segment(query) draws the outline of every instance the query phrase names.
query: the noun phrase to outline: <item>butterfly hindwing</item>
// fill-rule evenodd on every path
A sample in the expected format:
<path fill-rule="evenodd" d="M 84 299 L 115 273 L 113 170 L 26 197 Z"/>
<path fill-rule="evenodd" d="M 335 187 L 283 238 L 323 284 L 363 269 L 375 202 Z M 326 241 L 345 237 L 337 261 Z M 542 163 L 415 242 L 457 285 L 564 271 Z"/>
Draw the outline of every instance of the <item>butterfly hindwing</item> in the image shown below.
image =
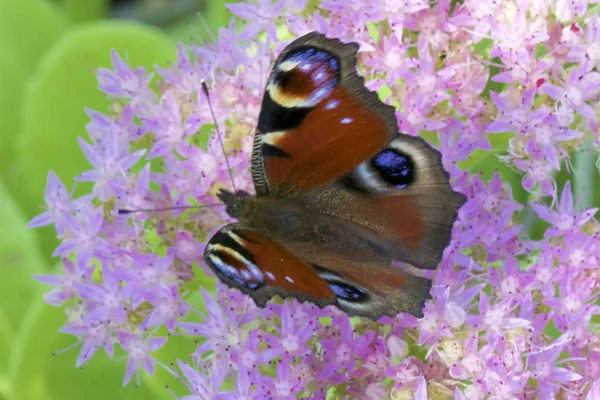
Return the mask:
<path fill-rule="evenodd" d="M 209 240 L 204 254 L 204 258 L 220 280 L 228 285 L 239 289 L 253 298 L 257 304 L 262 306 L 271 298 L 276 295 L 284 297 L 295 297 L 302 301 L 309 300 L 321 306 L 336 303 L 336 296 L 328 285 L 310 265 L 289 250 L 264 236 L 251 230 L 245 229 L 238 224 L 231 224 L 222 228 Z"/>
<path fill-rule="evenodd" d="M 391 265 L 390 259 L 386 257 L 365 258 L 347 254 L 339 254 L 333 255 L 325 253 L 321 253 L 313 265 L 323 280 L 327 282 L 338 297 L 337 307 L 352 316 L 362 316 L 376 319 L 383 315 L 394 316 L 401 312 L 405 312 L 418 317 L 422 317 L 422 311 L 425 301 L 430 298 L 431 280 L 421 277 L 411 275 Z"/>
<path fill-rule="evenodd" d="M 324 251 L 311 252 L 310 256 L 300 256 L 289 248 L 298 248 L 298 243 L 287 242 L 287 246 L 281 245 L 254 231 L 243 228 L 238 224 L 224 226 L 208 243 L 204 255 L 205 260 L 221 281 L 251 296 L 259 306 L 263 306 L 273 296 L 278 295 L 284 298 L 291 297 L 304 301 L 310 301 L 320 306 L 335 305 L 350 315 L 362 316 L 376 318 L 382 315 L 395 315 L 400 312 L 407 312 L 416 316 L 422 315 L 422 307 L 429 294 L 431 280 L 410 275 L 391 267 L 389 257 L 358 257 L 352 253 L 335 253 Z"/>
<path fill-rule="evenodd" d="M 452 189 L 449 182 L 449 174 L 444 170 L 441 160 L 441 154 L 430 146 L 422 138 L 399 134 L 388 146 L 374 157 L 360 164 L 341 183 L 350 190 L 338 207 L 356 220 L 362 220 L 364 225 L 376 231 L 384 238 L 391 238 L 395 244 L 392 248 L 398 260 L 410 263 L 419 268 L 435 269 L 442 258 L 443 250 L 449 245 L 453 223 L 457 217 L 458 209 L 466 202 L 466 197 Z"/>
<path fill-rule="evenodd" d="M 390 141 L 397 131 L 393 108 L 382 103 L 375 93 L 368 91 L 364 86 L 364 81 L 356 72 L 356 54 L 358 47 L 355 43 L 345 44 L 336 39 L 327 39 L 322 34 L 311 33 L 295 41 L 280 54 L 269 77 L 256 132 L 252 162 L 252 173 L 257 195 L 281 195 L 289 192 L 309 189 L 325 185 L 346 174 L 357 165 L 381 151 Z"/>
<path fill-rule="evenodd" d="M 444 250 L 450 241 L 452 228 L 458 210 L 466 200 L 465 196 L 452 190 L 448 175 L 443 168 L 440 154 L 420 138 L 406 135 L 398 135 L 387 147 L 373 157 L 363 162 L 336 184 L 318 190 L 314 193 L 303 193 L 299 197 L 306 208 L 319 210 L 323 214 L 349 221 L 375 232 L 381 238 L 380 242 L 395 259 L 423 269 L 435 269 L 440 261 Z"/>

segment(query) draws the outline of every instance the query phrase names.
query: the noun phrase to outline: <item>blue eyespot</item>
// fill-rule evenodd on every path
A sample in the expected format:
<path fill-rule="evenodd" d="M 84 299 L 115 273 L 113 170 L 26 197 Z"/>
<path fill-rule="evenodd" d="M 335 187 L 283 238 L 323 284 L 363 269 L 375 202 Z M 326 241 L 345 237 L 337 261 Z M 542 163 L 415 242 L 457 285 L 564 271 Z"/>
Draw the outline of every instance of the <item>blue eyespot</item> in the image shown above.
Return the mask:
<path fill-rule="evenodd" d="M 414 163 L 411 157 L 394 149 L 389 149 L 390 148 L 382 151 L 371 160 L 371 165 L 379 174 L 383 180 L 395 188 L 400 189 L 405 188 L 413 182 L 415 178 L 414 172 Z"/>
<path fill-rule="evenodd" d="M 217 255 L 209 254 L 207 260 L 219 276 L 249 290 L 255 290 L 262 286 L 262 281 L 255 279 L 258 278 L 254 276 L 247 270 L 241 270 L 227 263 Z"/>
<path fill-rule="evenodd" d="M 241 237 L 244 241 L 252 242 L 252 240 L 247 238 L 240 232 L 226 232 L 218 231 L 208 243 L 204 255 L 208 264 L 221 279 L 235 284 L 239 287 L 251 290 L 255 290 L 261 287 L 264 282 L 264 277 L 262 273 L 255 264 L 254 256 L 247 248 L 236 241 L 235 237 Z"/>
<path fill-rule="evenodd" d="M 318 64 L 325 65 L 332 73 L 337 73 L 339 69 L 339 62 L 335 56 L 328 52 L 317 49 L 313 47 L 299 47 L 289 53 L 285 59 L 291 61 L 300 63 L 299 67 L 302 70 L 307 70 L 314 69 L 313 64 Z"/>
<path fill-rule="evenodd" d="M 306 98 L 306 104 L 314 105 L 320 102 L 330 95 L 333 89 L 338 84 L 340 73 L 340 67 L 339 60 L 331 53 L 308 46 L 304 46 L 293 50 L 285 56 L 282 62 L 290 61 L 297 64 L 297 70 L 301 72 L 302 80 L 300 86 L 294 85 L 296 92 L 301 93 L 304 89 L 308 89 L 308 93 L 302 93 Z M 281 73 L 277 78 L 282 87 L 291 86 L 290 79 L 297 79 L 298 75 L 293 73 L 293 70 L 286 73 Z"/>
<path fill-rule="evenodd" d="M 365 301 L 368 297 L 367 293 L 360 289 L 344 282 L 328 280 L 327 282 L 332 290 L 339 299 L 350 302 L 360 302 Z"/>

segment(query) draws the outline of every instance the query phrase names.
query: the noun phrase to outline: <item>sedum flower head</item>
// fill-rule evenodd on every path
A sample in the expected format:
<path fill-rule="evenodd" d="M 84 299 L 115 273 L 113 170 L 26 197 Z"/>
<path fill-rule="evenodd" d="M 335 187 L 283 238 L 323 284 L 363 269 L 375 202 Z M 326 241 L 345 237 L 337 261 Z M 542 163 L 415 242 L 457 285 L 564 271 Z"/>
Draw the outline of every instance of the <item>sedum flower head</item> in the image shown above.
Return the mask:
<path fill-rule="evenodd" d="M 596 211 L 571 184 L 579 170 L 562 185 L 554 178 L 560 170 L 572 171 L 569 155 L 585 146 L 600 150 L 598 116 L 600 112 L 600 25 L 594 1 L 467 0 L 354 2 L 286 0 L 258 0 L 227 5 L 236 18 L 210 43 L 174 49 L 178 60 L 171 66 L 156 66 L 156 74 L 127 64 L 116 51 L 112 53 L 112 68 L 97 70 L 98 88 L 114 102 L 110 110 L 88 110 L 87 136 L 78 141 L 91 166 L 75 179 L 94 183 L 90 194 L 74 199 L 55 173 L 50 172 L 45 193 L 46 211 L 29 222 L 31 227 L 53 224 L 61 243 L 53 255 L 63 258 L 64 272 L 34 278 L 53 288 L 45 296 L 47 303 L 67 309 L 63 332 L 72 335 L 79 349 L 78 366 L 90 361 L 101 347 L 110 358 L 116 345 L 127 353 L 125 384 L 144 370 L 152 375 L 156 364 L 180 378 L 188 392 L 173 394 L 182 399 L 289 399 L 301 398 L 434 399 L 596 399 L 600 394 L 599 280 L 600 248 Z M 247 297 L 218 283 L 216 290 L 199 289 L 195 276 L 211 275 L 201 257 L 206 239 L 229 218 L 222 206 L 118 215 L 117 209 L 152 209 L 217 203 L 215 195 L 222 187 L 231 188 L 230 172 L 237 189 L 253 191 L 249 169 L 253 134 L 269 69 L 278 52 L 292 38 L 312 30 L 360 44 L 358 65 L 369 89 L 378 91 L 383 101 L 395 106 L 400 131 L 413 135 L 423 134 L 439 146 L 454 188 L 467 195 L 439 269 L 432 274 L 434 285 L 422 319 L 403 314 L 374 321 L 349 318 L 334 307 L 324 308 L 292 300 L 271 302 L 262 310 Z M 167 366 L 154 353 L 168 341 L 168 334 L 184 334 L 199 343 L 189 358 Z M 227 154 L 223 153 L 200 80 L 207 80 L 217 123 L 221 126 Z M 200 290 L 204 312 L 197 311 L 193 293 Z M 236 21 L 246 21 L 241 31 L 236 30 Z M 148 85 L 155 79 L 157 90 Z"/>

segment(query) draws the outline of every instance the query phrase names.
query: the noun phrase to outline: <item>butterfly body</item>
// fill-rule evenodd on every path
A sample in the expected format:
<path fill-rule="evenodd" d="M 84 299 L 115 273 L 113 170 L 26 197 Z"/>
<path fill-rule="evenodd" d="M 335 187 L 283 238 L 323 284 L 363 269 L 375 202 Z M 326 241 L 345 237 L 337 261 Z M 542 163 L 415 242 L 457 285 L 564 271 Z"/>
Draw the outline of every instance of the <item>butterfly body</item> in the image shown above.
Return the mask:
<path fill-rule="evenodd" d="M 333 253 L 349 255 L 355 253 L 367 257 L 383 257 L 394 258 L 394 246 L 372 231 L 350 220 L 346 220 L 333 215 L 327 215 L 317 208 L 307 208 L 308 201 L 304 202 L 300 199 L 257 197 L 242 193 L 235 194 L 224 191 L 218 196 L 228 207 L 228 213 L 234 218 L 238 219 L 243 227 L 262 234 L 275 242 L 281 242 L 288 247 L 302 253 L 305 257 L 316 258 L 315 254 L 325 250 Z M 325 201 L 320 204 L 326 203 L 332 199 L 325 197 Z M 335 208 L 335 204 L 332 205 L 326 208 Z"/>
<path fill-rule="evenodd" d="M 350 314 L 373 318 L 405 312 L 420 316 L 424 301 L 428 298 L 431 281 L 399 271 L 394 262 L 402 261 L 423 269 L 435 269 L 449 240 L 451 229 L 458 209 L 466 199 L 451 189 L 438 153 L 420 138 L 399 134 L 393 108 L 382 103 L 375 94 L 365 89 L 363 80 L 356 73 L 356 44 L 348 44 L 313 33 L 294 41 L 279 56 L 268 81 L 256 132 L 252 160 L 252 172 L 256 196 L 241 192 L 220 191 L 219 197 L 227 206 L 227 213 L 240 222 L 225 226 L 208 242 L 204 256 L 208 264 L 222 281 L 248 294 L 261 306 L 275 295 L 311 301 L 321 306 L 335 305 Z"/>

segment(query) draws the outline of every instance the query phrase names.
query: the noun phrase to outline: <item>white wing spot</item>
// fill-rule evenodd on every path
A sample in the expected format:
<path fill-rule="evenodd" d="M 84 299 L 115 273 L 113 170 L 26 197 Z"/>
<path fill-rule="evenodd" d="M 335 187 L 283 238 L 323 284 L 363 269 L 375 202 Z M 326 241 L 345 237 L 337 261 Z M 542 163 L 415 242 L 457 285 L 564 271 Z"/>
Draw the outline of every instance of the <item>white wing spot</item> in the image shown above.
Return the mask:
<path fill-rule="evenodd" d="M 327 110 L 331 110 L 335 108 L 339 105 L 340 102 L 337 100 L 331 100 L 326 104 L 325 109 Z"/>
<path fill-rule="evenodd" d="M 248 270 L 241 270 L 240 272 L 244 280 L 248 281 L 252 279 L 252 276 Z"/>
<path fill-rule="evenodd" d="M 348 124 L 352 122 L 353 120 L 353 118 L 347 117 L 345 118 L 343 118 L 340 122 L 343 124 Z"/>
<path fill-rule="evenodd" d="M 276 279 L 275 277 L 271 272 L 267 271 L 266 274 L 267 278 L 268 278 L 273 281 L 277 280 Z"/>
<path fill-rule="evenodd" d="M 212 262 L 224 271 L 227 271 L 230 275 L 234 275 L 237 274 L 237 269 L 233 267 L 222 262 L 222 260 L 218 257 L 211 254 L 211 255 L 208 256 Z"/>
<path fill-rule="evenodd" d="M 328 94 L 327 90 L 323 89 L 325 88 L 321 88 L 313 92 L 314 99 L 319 102 L 322 98 L 323 97 Z"/>
<path fill-rule="evenodd" d="M 234 241 L 243 246 L 244 244 L 244 243 L 240 236 L 239 236 L 231 231 L 227 232 L 227 233 Z"/>
<path fill-rule="evenodd" d="M 288 282 L 293 283 L 294 283 L 294 281 L 291 277 L 287 276 L 285 278 Z"/>
<path fill-rule="evenodd" d="M 278 66 L 280 67 L 278 67 L 281 71 L 286 72 L 290 71 L 298 66 L 298 62 L 287 60 L 289 61 L 285 61 Z"/>
<path fill-rule="evenodd" d="M 261 135 L 261 139 L 263 143 L 266 143 L 272 145 L 276 145 L 279 138 L 283 137 L 284 136 L 289 132 L 285 131 L 274 131 L 276 132 L 271 132 Z"/>

